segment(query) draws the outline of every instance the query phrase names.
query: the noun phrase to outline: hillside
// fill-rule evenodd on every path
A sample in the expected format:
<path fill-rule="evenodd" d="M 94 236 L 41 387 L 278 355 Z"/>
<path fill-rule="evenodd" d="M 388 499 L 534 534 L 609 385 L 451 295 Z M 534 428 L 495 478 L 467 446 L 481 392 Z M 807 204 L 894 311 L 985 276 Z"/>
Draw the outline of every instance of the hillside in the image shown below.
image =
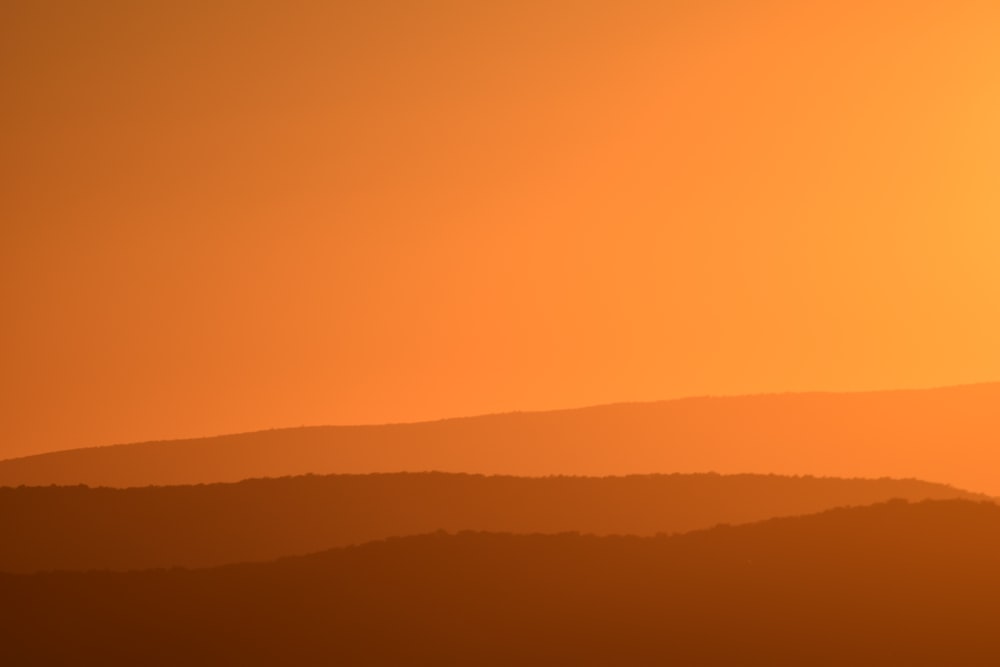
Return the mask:
<path fill-rule="evenodd" d="M 884 477 L 932 479 L 980 492 L 1000 496 L 1000 478 L 992 464 L 1000 432 L 1000 383 L 930 390 L 833 394 L 797 394 L 718 398 L 696 398 L 648 404 L 627 404 L 540 413 L 517 413 L 411 424 L 298 428 L 180 441 L 146 443 L 65 451 L 0 462 L 0 485 L 82 484 L 116 486 L 188 484 L 305 474 L 436 471 L 532 476 L 558 474 L 594 476 L 675 472 L 763 473 L 877 478 Z"/>
<path fill-rule="evenodd" d="M 665 537 L 519 536 L 483 533 L 440 534 L 400 538 L 269 563 L 202 570 L 166 570 L 126 573 L 62 573 L 0 576 L 0 659 L 6 664 L 540 664 L 993 665 L 1000 659 L 994 619 L 1000 587 L 1000 508 L 990 503 L 929 501 L 916 504 L 897 502 Z"/>
<path fill-rule="evenodd" d="M 271 559 L 395 536 L 444 531 L 474 530 L 519 533 L 580 531 L 584 533 L 649 535 L 706 528 L 721 523 L 742 523 L 780 516 L 811 513 L 838 506 L 871 504 L 893 498 L 913 500 L 974 497 L 950 487 L 913 480 L 854 480 L 744 475 L 664 475 L 611 478 L 518 478 L 436 473 L 401 473 L 351 476 L 310 476 L 194 486 L 129 488 L 43 487 L 0 488 L 0 531 L 5 545 L 0 550 L 0 571 L 25 572 L 58 569 L 135 569 L 177 566 L 199 567 Z"/>

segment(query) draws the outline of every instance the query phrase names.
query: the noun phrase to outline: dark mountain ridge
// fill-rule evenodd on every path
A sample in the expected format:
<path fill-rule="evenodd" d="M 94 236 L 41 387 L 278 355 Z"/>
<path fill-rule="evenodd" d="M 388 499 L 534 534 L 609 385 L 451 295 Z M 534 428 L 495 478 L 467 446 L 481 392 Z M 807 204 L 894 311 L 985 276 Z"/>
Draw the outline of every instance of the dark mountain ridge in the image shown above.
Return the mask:
<path fill-rule="evenodd" d="M 200 567 L 247 561 L 259 561 L 395 536 L 446 530 L 478 530 L 521 533 L 552 533 L 575 531 L 587 533 L 650 535 L 661 532 L 682 532 L 725 523 L 741 523 L 779 516 L 811 513 L 838 506 L 870 504 L 898 497 L 911 500 L 978 497 L 947 486 L 914 480 L 872 480 L 750 475 L 658 475 L 597 478 L 570 477 L 526 478 L 437 473 L 398 473 L 345 476 L 315 476 L 252 480 L 229 484 L 138 488 L 36 487 L 0 488 L 0 571 L 25 572 L 58 569 L 135 569 L 177 566 Z"/>

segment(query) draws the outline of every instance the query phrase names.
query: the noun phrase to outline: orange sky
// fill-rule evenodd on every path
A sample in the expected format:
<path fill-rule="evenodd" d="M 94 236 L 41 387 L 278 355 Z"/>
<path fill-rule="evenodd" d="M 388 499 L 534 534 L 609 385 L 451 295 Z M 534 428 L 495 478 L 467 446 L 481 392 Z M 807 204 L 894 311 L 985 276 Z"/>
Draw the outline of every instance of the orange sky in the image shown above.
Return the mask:
<path fill-rule="evenodd" d="M 0 225 L 0 344 L 0 457 L 87 445 L 321 423 L 383 422 L 712 393 L 925 386 L 1000 379 L 1000 121 L 1000 4 L 991 1 L 582 1 L 265 2 L 12 0 L 0 6 Z"/>

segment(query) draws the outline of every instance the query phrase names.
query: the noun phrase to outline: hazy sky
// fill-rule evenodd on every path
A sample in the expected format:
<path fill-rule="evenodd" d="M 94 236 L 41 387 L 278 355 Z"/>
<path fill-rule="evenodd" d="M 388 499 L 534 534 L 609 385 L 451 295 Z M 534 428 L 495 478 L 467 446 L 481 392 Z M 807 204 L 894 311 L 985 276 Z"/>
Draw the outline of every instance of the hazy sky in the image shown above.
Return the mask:
<path fill-rule="evenodd" d="M 211 1 L 7 0 L 0 5 L 0 163 L 1 457 L 86 445 L 323 423 L 385 422 L 700 394 L 925 386 L 1000 379 L 1000 3 L 989 1 L 678 1 Z"/>

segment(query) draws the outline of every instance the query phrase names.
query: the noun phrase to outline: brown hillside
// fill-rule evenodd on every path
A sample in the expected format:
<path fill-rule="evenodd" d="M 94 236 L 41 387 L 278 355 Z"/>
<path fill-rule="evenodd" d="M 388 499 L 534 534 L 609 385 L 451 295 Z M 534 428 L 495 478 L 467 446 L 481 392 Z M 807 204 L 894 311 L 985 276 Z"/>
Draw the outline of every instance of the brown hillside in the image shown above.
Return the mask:
<path fill-rule="evenodd" d="M 649 665 L 996 665 L 1000 658 L 994 618 L 1000 586 L 1000 507 L 964 501 L 929 501 L 917 504 L 898 502 L 669 537 L 518 536 L 478 533 L 401 538 L 272 563 L 205 570 L 0 576 L 0 659 L 5 664 L 204 664 Z"/>

